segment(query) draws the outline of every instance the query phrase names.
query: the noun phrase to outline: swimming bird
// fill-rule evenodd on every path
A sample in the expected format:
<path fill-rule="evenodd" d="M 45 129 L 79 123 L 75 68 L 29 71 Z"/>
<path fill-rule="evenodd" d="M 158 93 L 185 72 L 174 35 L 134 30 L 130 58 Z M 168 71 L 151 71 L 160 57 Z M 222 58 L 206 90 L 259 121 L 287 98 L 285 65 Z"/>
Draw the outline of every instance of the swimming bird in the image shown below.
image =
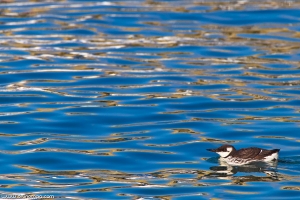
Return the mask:
<path fill-rule="evenodd" d="M 247 164 L 253 162 L 270 162 L 277 161 L 278 159 L 278 153 L 281 149 L 276 149 L 268 150 L 260 148 L 254 147 L 245 148 L 238 150 L 236 150 L 234 146 L 230 145 L 224 145 L 220 147 L 215 149 L 206 149 L 209 151 L 217 153 L 221 156 L 221 158 L 229 164 L 236 165 L 242 165 Z"/>

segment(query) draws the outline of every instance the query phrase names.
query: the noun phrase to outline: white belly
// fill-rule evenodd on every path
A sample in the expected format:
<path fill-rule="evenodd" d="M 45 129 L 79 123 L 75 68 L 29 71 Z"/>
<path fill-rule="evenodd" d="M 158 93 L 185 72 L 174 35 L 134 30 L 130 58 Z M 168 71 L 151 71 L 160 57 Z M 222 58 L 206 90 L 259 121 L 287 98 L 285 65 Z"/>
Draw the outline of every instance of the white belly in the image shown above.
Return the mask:
<path fill-rule="evenodd" d="M 256 160 L 243 159 L 229 156 L 229 157 L 223 159 L 229 164 L 232 165 L 243 165 L 256 161 Z"/>
<path fill-rule="evenodd" d="M 235 157 L 232 157 L 230 156 L 226 158 L 222 158 L 222 160 L 223 160 L 229 164 L 232 165 L 243 165 L 253 162 L 270 162 L 274 161 L 274 159 L 278 160 L 278 153 L 274 153 L 271 155 L 266 157 L 262 160 L 248 159 L 243 159 Z"/>
<path fill-rule="evenodd" d="M 266 162 L 270 162 L 275 160 L 273 159 L 278 160 L 278 152 L 274 153 L 272 155 L 265 157 L 263 161 Z"/>

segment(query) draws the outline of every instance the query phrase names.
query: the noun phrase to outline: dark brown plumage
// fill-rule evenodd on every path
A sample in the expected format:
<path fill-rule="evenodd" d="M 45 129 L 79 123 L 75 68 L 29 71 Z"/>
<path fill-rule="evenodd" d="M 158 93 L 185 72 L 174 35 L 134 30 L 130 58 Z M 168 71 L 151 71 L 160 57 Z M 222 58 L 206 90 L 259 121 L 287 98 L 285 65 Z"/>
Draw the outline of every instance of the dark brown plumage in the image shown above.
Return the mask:
<path fill-rule="evenodd" d="M 232 151 L 229 155 L 229 156 L 238 157 L 244 159 L 248 159 L 261 160 L 268 156 L 272 155 L 272 154 L 280 151 L 280 149 L 276 149 L 270 150 L 262 149 L 254 147 L 249 147 L 251 148 L 244 148 L 237 151 Z"/>
<path fill-rule="evenodd" d="M 280 149 L 274 149 L 270 150 L 258 148 L 257 147 L 243 148 L 239 150 L 237 150 L 231 145 L 224 145 L 216 149 L 207 149 L 208 151 L 217 152 L 228 152 L 228 148 L 232 148 L 232 151 L 224 158 L 229 157 L 236 157 L 242 159 L 261 160 L 265 159 L 264 158 L 280 151 Z"/>

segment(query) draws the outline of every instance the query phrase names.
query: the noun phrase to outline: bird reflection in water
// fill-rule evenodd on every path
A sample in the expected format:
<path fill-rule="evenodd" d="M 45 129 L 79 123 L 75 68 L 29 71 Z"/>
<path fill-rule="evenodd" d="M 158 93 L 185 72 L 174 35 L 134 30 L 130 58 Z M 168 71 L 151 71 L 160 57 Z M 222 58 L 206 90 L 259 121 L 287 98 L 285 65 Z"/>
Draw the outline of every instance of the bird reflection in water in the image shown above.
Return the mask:
<path fill-rule="evenodd" d="M 238 166 L 229 164 L 221 158 L 218 159 L 219 164 L 218 166 L 214 166 L 210 167 L 211 172 L 210 175 L 216 177 L 226 179 L 231 179 L 230 177 L 238 173 L 264 173 L 267 177 L 264 178 L 270 179 L 270 177 L 274 181 L 278 179 L 277 170 L 277 161 L 268 163 L 264 162 L 255 162 L 244 165 L 240 165 Z M 259 179 L 262 178 L 262 179 L 265 177 L 255 177 Z M 251 174 L 251 177 L 254 178 L 253 174 Z"/>

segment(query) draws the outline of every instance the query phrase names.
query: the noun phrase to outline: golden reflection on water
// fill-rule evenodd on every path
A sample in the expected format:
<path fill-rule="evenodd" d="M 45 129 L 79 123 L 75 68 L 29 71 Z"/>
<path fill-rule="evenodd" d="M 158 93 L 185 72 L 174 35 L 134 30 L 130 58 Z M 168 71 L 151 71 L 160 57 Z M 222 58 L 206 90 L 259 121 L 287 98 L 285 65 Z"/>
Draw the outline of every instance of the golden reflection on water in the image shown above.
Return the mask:
<path fill-rule="evenodd" d="M 3 145 L 1 162 L 5 168 L 12 165 L 26 172 L 13 171 L 3 172 L 0 179 L 13 181 L 1 184 L 1 188 L 16 188 L 24 186 L 42 189 L 67 188 L 70 193 L 114 192 L 115 196 L 135 199 L 150 198 L 162 199 L 185 198 L 193 196 L 215 199 L 213 188 L 223 187 L 221 192 L 236 195 L 260 195 L 260 191 L 241 191 L 225 186 L 247 186 L 260 182 L 268 184 L 278 181 L 277 189 L 298 191 L 299 170 L 280 162 L 278 168 L 260 167 L 234 167 L 210 160 L 202 150 L 206 145 L 241 143 L 257 143 L 267 146 L 276 145 L 297 151 L 299 137 L 283 131 L 270 134 L 267 130 L 276 131 L 276 126 L 298 126 L 299 120 L 298 94 L 300 82 L 298 51 L 300 47 L 299 17 L 289 14 L 289 9 L 300 8 L 300 1 L 152 1 L 92 1 L 59 1 L 49 2 L 35 1 L 25 2 L 13 1 L 1 1 L 0 59 L 1 63 L 0 108 L 1 126 L 9 127 L 1 130 Z M 255 11 L 282 10 L 273 17 L 281 16 L 280 20 L 295 20 L 295 22 L 254 22 L 236 25 L 231 16 L 223 16 L 224 12 L 231 14 L 243 11 L 245 17 L 267 14 Z M 38 155 L 61 154 L 80 170 L 60 169 L 59 161 L 50 161 L 49 166 L 36 167 L 51 158 L 45 157 L 43 161 Z M 172 188 L 176 191 L 185 187 L 197 191 L 168 195 L 163 194 L 137 195 L 133 189 L 148 188 L 157 189 Z M 21 158 L 36 157 L 36 163 L 19 164 Z M 126 160 L 134 162 L 129 170 L 122 167 Z M 74 156 L 87 156 L 77 162 Z M 143 173 L 136 172 L 140 163 Z M 291 109 L 292 111 L 277 111 L 281 109 Z M 13 161 L 17 155 L 25 155 Z M 103 167 L 100 161 L 109 163 Z"/>
<path fill-rule="evenodd" d="M 234 169 L 238 171 L 233 170 L 231 174 L 225 171 L 220 171 L 223 166 L 219 166 L 212 170 L 216 172 L 199 170 L 171 169 L 158 171 L 145 174 L 132 174 L 119 171 L 103 170 L 86 170 L 64 171 L 51 171 L 39 169 L 31 166 L 16 166 L 30 171 L 22 175 L 14 175 L 2 176 L 2 178 L 11 180 L 18 179 L 20 180 L 30 178 L 36 178 L 35 175 L 46 175 L 47 181 L 37 182 L 35 187 L 69 187 L 74 186 L 74 183 L 57 184 L 51 181 L 51 179 L 55 180 L 55 177 L 60 176 L 60 178 L 64 178 L 72 180 L 72 178 L 86 180 L 82 182 L 77 185 L 99 185 L 99 188 L 85 189 L 80 190 L 79 192 L 88 192 L 94 190 L 99 190 L 112 191 L 120 187 L 124 188 L 135 187 L 151 187 L 155 188 L 166 187 L 171 187 L 187 185 L 202 186 L 213 186 L 217 184 L 208 182 L 204 185 L 198 181 L 214 178 L 213 177 L 227 180 L 230 182 L 224 182 L 225 185 L 245 185 L 250 182 L 264 181 L 269 182 L 288 180 L 292 180 L 292 177 L 277 173 L 276 171 L 276 175 L 264 170 L 263 168 L 251 167 L 239 167 Z M 232 174 L 243 170 L 248 173 L 258 171 L 264 171 L 268 176 L 241 176 L 233 177 Z M 115 186 L 102 188 L 101 184 L 109 182 L 126 184 L 123 186 Z M 179 174 L 188 174 L 193 175 L 193 178 L 173 178 L 172 176 Z M 298 190 L 298 187 L 286 186 L 281 189 L 285 189 Z M 162 181 L 166 184 L 154 184 L 158 180 Z M 11 185 L 7 184 L 6 187 L 13 187 L 18 186 L 13 184 Z M 217 183 L 218 185 L 222 185 L 222 183 Z M 235 193 L 240 191 L 231 191 Z M 232 170 L 232 168 L 228 171 Z"/>

